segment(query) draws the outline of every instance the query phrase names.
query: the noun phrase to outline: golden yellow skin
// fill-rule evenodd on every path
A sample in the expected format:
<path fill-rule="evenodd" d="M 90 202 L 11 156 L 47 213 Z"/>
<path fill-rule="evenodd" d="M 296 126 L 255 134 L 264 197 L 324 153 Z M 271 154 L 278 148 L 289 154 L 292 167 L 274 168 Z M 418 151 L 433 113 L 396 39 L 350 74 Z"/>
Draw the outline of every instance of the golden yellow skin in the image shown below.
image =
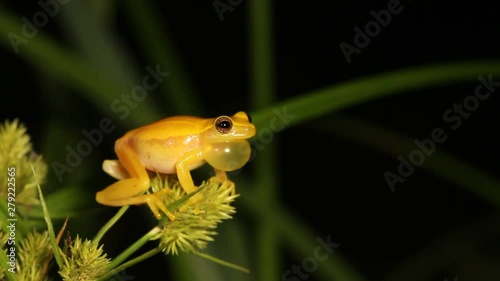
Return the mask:
<path fill-rule="evenodd" d="M 215 170 L 217 181 L 222 182 L 228 180 L 225 172 L 241 168 L 249 160 L 251 151 L 247 139 L 253 137 L 256 132 L 255 126 L 251 123 L 246 113 L 240 111 L 232 116 L 223 116 L 207 119 L 188 116 L 177 116 L 166 118 L 128 132 L 115 142 L 115 151 L 119 160 L 104 160 L 103 165 L 104 172 L 119 180 L 96 194 L 96 201 L 102 204 L 112 206 L 118 206 L 135 205 L 147 203 L 157 219 L 161 218 L 160 210 L 172 219 L 170 214 L 161 199 L 161 192 L 139 195 L 150 188 L 150 180 L 147 170 L 164 174 L 177 174 L 179 181 L 186 193 L 191 193 L 196 189 L 191 176 L 190 171 L 208 162 Z"/>

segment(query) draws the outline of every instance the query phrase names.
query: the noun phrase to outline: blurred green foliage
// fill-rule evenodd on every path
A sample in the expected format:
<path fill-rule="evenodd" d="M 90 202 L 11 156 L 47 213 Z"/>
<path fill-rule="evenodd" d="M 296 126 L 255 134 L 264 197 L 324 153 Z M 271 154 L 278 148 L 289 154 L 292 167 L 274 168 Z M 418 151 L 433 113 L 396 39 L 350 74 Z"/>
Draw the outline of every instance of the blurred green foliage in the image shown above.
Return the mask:
<path fill-rule="evenodd" d="M 221 228 L 217 238 L 225 242 L 216 244 L 208 251 L 236 263 L 248 264 L 252 271 L 249 275 L 228 270 L 210 262 L 200 261 L 198 257 L 182 255 L 160 261 L 170 266 L 168 279 L 183 280 L 295 280 L 282 277 L 291 266 L 283 256 L 290 255 L 298 264 L 314 254 L 319 238 L 327 239 L 318 233 L 317 227 L 300 218 L 291 207 L 282 202 L 280 195 L 286 188 L 277 174 L 280 164 L 278 141 L 280 129 L 274 126 L 277 116 L 291 116 L 283 122 L 283 129 L 292 130 L 305 124 L 316 123 L 311 128 L 328 135 L 333 135 L 395 157 L 411 151 L 413 143 L 409 138 L 360 118 L 345 116 L 326 122 L 333 113 L 361 104 L 423 89 L 475 82 L 478 75 L 500 76 L 500 61 L 491 60 L 447 62 L 379 73 L 306 92 L 288 99 L 279 99 L 276 94 L 276 59 L 272 1 L 257 0 L 246 3 L 247 21 L 249 90 L 247 99 L 253 121 L 259 132 L 270 134 L 273 141 L 267 142 L 268 135 L 258 133 L 253 146 L 263 148 L 235 180 L 238 192 L 242 194 L 238 199 L 238 206 L 249 220 L 238 223 L 238 217 Z M 61 7 L 50 21 L 64 35 L 61 39 L 39 27 L 34 36 L 19 44 L 17 53 L 12 46 L 12 36 L 1 36 L 0 43 L 36 72 L 41 85 L 50 92 L 55 103 L 75 105 L 74 99 L 88 107 L 94 122 L 84 121 L 78 126 L 94 129 L 94 137 L 100 140 L 90 149 L 111 150 L 108 136 L 175 114 L 208 116 L 214 111 L 203 102 L 203 94 L 197 92 L 187 64 L 182 59 L 169 25 L 163 20 L 155 1 L 109 1 L 104 4 L 99 1 L 74 1 Z M 102 188 L 99 163 L 106 157 L 113 157 L 112 151 L 91 155 L 75 167 L 68 166 L 66 144 L 73 144 L 75 151 L 82 140 L 79 128 L 70 132 L 72 123 L 59 116 L 49 116 L 44 128 L 43 154 L 67 166 L 62 186 L 53 174 L 47 186 L 46 200 L 56 220 L 70 215 L 77 224 L 91 227 L 74 226 L 76 230 L 96 230 L 101 221 L 91 218 L 98 215 L 93 198 L 94 192 Z M 443 180 L 459 187 L 496 207 L 500 207 L 500 184 L 497 178 L 444 151 L 439 151 L 421 167 Z M 363 281 L 372 279 L 355 262 L 339 253 L 333 253 L 318 266 L 313 276 L 319 280 Z M 419 276 L 432 275 L 438 270 L 425 248 L 413 257 L 397 262 L 402 267 L 387 271 L 387 280 L 400 280 L 420 271 Z M 0 33 L 22 32 L 24 22 L 19 20 L 20 16 L 2 7 L 0 11 Z M 130 25 L 122 28 L 135 40 L 136 48 L 132 48 L 118 36 L 115 24 L 117 7 Z M 119 241 L 104 241 L 104 251 L 114 253 L 125 244 Z M 149 74 L 157 78 L 152 92 L 142 93 L 139 87 L 148 88 L 143 79 Z M 301 187 L 304 193 L 314 190 L 318 196 L 323 196 L 322 186 Z M 110 134 L 105 136 L 101 124 L 105 120 L 111 120 Z M 139 269 L 138 281 L 155 275 Z M 473 227 L 488 228 L 492 221 L 480 222 Z M 66 108 L 66 114 L 81 113 L 81 109 Z M 144 228 L 153 221 L 139 217 Z M 328 215 L 328 209 L 323 209 L 318 216 Z M 295 178 L 297 171 L 285 172 Z M 454 238 L 458 233 L 443 237 Z"/>

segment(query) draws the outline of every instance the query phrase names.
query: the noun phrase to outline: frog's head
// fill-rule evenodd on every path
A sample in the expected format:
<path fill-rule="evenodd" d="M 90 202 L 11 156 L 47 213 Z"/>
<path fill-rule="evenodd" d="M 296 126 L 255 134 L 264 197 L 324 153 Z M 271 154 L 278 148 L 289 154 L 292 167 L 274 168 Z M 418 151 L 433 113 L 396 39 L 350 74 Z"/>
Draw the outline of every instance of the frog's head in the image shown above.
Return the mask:
<path fill-rule="evenodd" d="M 221 142 L 231 141 L 238 140 L 242 140 L 250 138 L 254 136 L 256 132 L 255 126 L 251 122 L 250 118 L 245 112 L 241 111 L 231 116 L 220 116 L 214 119 L 210 129 L 206 133 L 204 137 L 204 141 L 208 143 Z"/>
<path fill-rule="evenodd" d="M 256 131 L 255 127 L 251 122 L 250 116 L 241 111 L 231 116 L 221 116 L 214 119 L 212 128 L 207 133 L 204 138 L 203 151 L 206 160 L 213 168 L 225 171 L 231 171 L 239 169 L 249 160 L 251 153 L 250 143 L 246 140 L 256 135 Z"/>

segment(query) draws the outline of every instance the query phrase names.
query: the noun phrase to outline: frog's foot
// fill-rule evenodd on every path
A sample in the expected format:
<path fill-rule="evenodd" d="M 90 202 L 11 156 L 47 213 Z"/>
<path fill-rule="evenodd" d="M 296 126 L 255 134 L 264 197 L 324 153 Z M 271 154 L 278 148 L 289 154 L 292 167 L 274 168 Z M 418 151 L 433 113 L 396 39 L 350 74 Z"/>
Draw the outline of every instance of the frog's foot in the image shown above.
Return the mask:
<path fill-rule="evenodd" d="M 212 177 L 211 176 L 210 181 L 215 181 L 221 184 L 220 189 L 227 189 L 227 188 L 231 189 L 231 195 L 235 195 L 236 194 L 235 185 L 227 176 L 226 171 L 215 169 L 214 168 L 215 174 L 216 175 Z"/>
<path fill-rule="evenodd" d="M 224 181 L 220 187 L 220 189 L 230 189 L 231 194 L 233 197 L 236 193 L 235 183 L 229 180 Z"/>
<path fill-rule="evenodd" d="M 161 212 L 165 214 L 171 221 L 175 220 L 175 215 L 169 211 L 163 202 L 163 194 L 170 191 L 169 189 L 163 189 L 155 193 L 139 195 L 128 199 L 128 203 L 137 205 L 147 203 L 149 207 L 157 219 L 161 219 L 162 215 Z"/>
<path fill-rule="evenodd" d="M 227 178 L 223 179 L 220 178 L 216 176 L 209 178 L 209 181 L 213 182 L 214 181 L 221 184 L 219 188 L 222 189 L 230 189 L 231 191 L 231 195 L 235 195 L 236 194 L 235 183 Z"/>

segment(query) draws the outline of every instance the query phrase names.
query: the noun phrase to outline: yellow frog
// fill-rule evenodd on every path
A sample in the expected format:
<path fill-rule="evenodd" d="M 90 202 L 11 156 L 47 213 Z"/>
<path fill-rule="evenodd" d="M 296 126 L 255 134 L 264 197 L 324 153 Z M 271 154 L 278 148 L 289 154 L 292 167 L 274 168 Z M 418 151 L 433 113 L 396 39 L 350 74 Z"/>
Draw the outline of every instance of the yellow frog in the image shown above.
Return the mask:
<path fill-rule="evenodd" d="M 115 151 L 119 160 L 104 160 L 103 165 L 104 172 L 119 180 L 96 194 L 96 199 L 99 203 L 110 206 L 118 206 L 135 205 L 147 203 L 157 220 L 161 218 L 160 210 L 172 219 L 173 218 L 161 199 L 161 192 L 140 195 L 150 187 L 150 179 L 147 171 L 157 172 L 163 174 L 177 174 L 178 179 L 185 192 L 189 194 L 196 190 L 190 171 L 206 163 L 212 166 L 216 174 L 215 178 L 220 182 L 228 181 L 226 171 L 232 171 L 240 168 L 249 160 L 251 152 L 250 145 L 247 139 L 255 136 L 256 130 L 249 117 L 245 112 L 240 111 L 232 116 L 223 116 L 208 119 L 189 116 L 175 116 L 166 118 L 128 132 L 115 142 Z"/>

